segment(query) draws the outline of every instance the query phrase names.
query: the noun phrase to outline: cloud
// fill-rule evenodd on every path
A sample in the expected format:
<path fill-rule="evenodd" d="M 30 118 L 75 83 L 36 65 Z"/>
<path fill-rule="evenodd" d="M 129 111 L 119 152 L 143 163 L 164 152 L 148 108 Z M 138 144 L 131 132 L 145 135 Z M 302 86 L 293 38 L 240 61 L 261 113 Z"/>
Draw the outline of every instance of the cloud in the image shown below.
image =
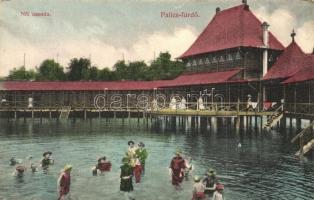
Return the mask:
<path fill-rule="evenodd" d="M 295 16 L 287 10 L 283 9 L 277 9 L 270 13 L 269 12 L 265 7 L 260 7 L 259 9 L 254 12 L 261 21 L 265 21 L 269 24 L 270 24 L 269 30 L 286 46 L 291 42 L 291 39 L 290 34 L 292 30 L 297 27 L 296 26 L 297 22 Z"/>
<path fill-rule="evenodd" d="M 310 21 L 306 22 L 300 27 L 296 30 L 297 34 L 296 40 L 301 46 L 304 51 L 308 53 L 312 53 L 314 46 L 314 21 Z"/>
<path fill-rule="evenodd" d="M 100 68 L 107 67 L 112 67 L 117 60 L 121 60 L 123 54 L 125 59 L 130 61 L 141 60 L 148 62 L 152 60 L 155 52 L 157 57 L 160 51 L 169 51 L 173 57 L 177 57 L 184 52 L 196 38 L 196 31 L 193 27 L 187 26 L 182 26 L 168 30 L 156 31 L 151 34 L 146 33 L 143 31 L 139 31 L 137 37 L 140 39 L 129 38 L 129 45 L 116 44 L 117 36 L 112 34 L 107 21 L 100 16 L 93 15 L 87 19 L 77 21 L 77 23 L 66 18 L 60 20 L 60 17 L 28 17 L 20 16 L 20 9 L 6 7 L 5 13 L 0 15 L 0 76 L 7 76 L 10 70 L 23 65 L 24 53 L 26 54 L 26 68 L 30 69 L 40 65 L 43 60 L 48 59 L 54 59 L 59 61 L 65 68 L 73 57 L 91 57 L 92 63 Z"/>
<path fill-rule="evenodd" d="M 195 25 L 199 30 L 186 24 L 192 23 L 178 22 L 177 27 L 173 27 L 173 23 L 166 23 L 155 20 L 155 22 L 149 20 L 141 22 L 129 20 L 127 15 L 122 17 L 114 11 L 106 10 L 106 12 L 96 9 L 100 4 L 91 4 L 85 8 L 86 5 L 76 5 L 71 12 L 63 8 L 63 4 L 53 4 L 50 2 L 52 7 L 47 10 L 52 13 L 52 17 L 24 17 L 20 16 L 20 12 L 25 10 L 33 11 L 39 4 L 36 3 L 33 9 L 24 6 L 29 4 L 17 4 L 11 7 L 8 4 L 0 15 L 0 76 L 6 76 L 10 70 L 23 65 L 23 54 L 26 53 L 26 67 L 29 69 L 39 65 L 44 59 L 51 58 L 57 59 L 66 68 L 71 58 L 78 57 L 87 57 L 91 56 L 92 63 L 100 68 L 105 67 L 112 67 L 115 62 L 124 56 L 125 60 L 133 61 L 138 60 L 151 61 L 155 55 L 158 56 L 159 52 L 169 51 L 173 58 L 180 56 L 193 42 L 204 27 L 198 27 L 200 25 L 196 23 Z M 270 29 L 273 33 L 284 45 L 288 45 L 291 41 L 290 33 L 294 27 L 297 34 L 296 40 L 305 52 L 311 52 L 314 44 L 314 21 L 301 19 L 297 18 L 289 9 L 282 8 L 271 10 L 270 6 L 266 5 L 258 8 L 254 12 L 260 20 L 266 21 L 271 25 Z M 41 4 L 40 10 L 46 10 L 46 4 Z M 100 0 L 84 0 L 87 2 L 103 2 Z M 115 8 L 115 4 L 105 4 L 110 8 Z M 91 8 L 96 12 L 93 14 L 88 14 Z M 207 2 L 215 2 L 219 0 L 204 0 Z M 144 8 L 138 9 L 145 14 Z M 184 0 L 181 6 L 188 2 Z M 131 19 L 137 15 L 128 17 Z M 240 2 L 236 0 L 230 2 Z"/>
<path fill-rule="evenodd" d="M 68 38 L 57 39 L 53 41 L 47 41 L 44 43 L 33 43 L 18 37 L 5 30 L 0 30 L 1 38 L 0 40 L 1 44 L 0 50 L 1 54 L 0 59 L 0 76 L 6 76 L 10 70 L 23 65 L 23 56 L 26 52 L 26 68 L 30 69 L 40 65 L 40 64 L 44 59 L 53 58 L 59 61 L 65 68 L 73 57 L 87 57 L 91 56 L 92 63 L 100 68 L 105 67 L 112 67 L 117 60 L 121 60 L 123 55 L 127 61 L 143 60 L 147 62 L 152 61 L 155 52 L 157 57 L 160 52 L 169 51 L 174 58 L 180 56 L 191 44 L 197 38 L 196 31 L 191 27 L 179 27 L 170 32 L 159 31 L 149 35 L 144 33 L 131 47 L 127 48 L 116 47 L 114 44 L 106 43 L 96 37 L 78 38 Z"/>
<path fill-rule="evenodd" d="M 125 60 L 133 61 L 137 60 L 152 61 L 155 52 L 157 57 L 160 51 L 169 51 L 174 58 L 183 53 L 196 38 L 196 30 L 192 27 L 183 25 L 179 27 L 166 30 L 157 30 L 149 34 L 144 31 L 137 31 L 136 38 L 129 37 L 127 45 L 123 42 L 117 42 L 119 36 L 115 35 L 110 24 L 103 15 L 92 15 L 87 18 L 80 18 L 77 20 L 73 16 L 65 17 L 62 14 L 51 17 L 31 17 L 21 16 L 20 11 L 29 11 L 33 10 L 17 7 L 12 7 L 6 6 L 0 17 L 0 76 L 7 76 L 10 70 L 23 65 L 24 53 L 26 54 L 26 68 L 30 69 L 40 65 L 43 60 L 48 59 L 54 59 L 61 63 L 66 68 L 71 59 L 77 57 L 91 57 L 92 63 L 100 68 L 107 67 L 112 67 L 117 60 L 121 60 L 124 54 Z M 125 37 L 119 39 L 125 41 Z"/>
<path fill-rule="evenodd" d="M 265 7 L 261 7 L 254 12 L 261 21 L 267 21 L 270 25 L 270 31 L 286 46 L 291 43 L 291 39 L 290 35 L 293 29 L 297 32 L 296 40 L 303 50 L 308 53 L 311 52 L 314 46 L 314 21 L 307 21 L 300 25 L 298 23 L 296 16 L 292 14 L 289 10 L 283 9 L 277 9 L 270 13 Z"/>
<path fill-rule="evenodd" d="M 196 39 L 197 35 L 195 30 L 191 27 L 185 27 L 183 28 L 176 28 L 172 33 L 160 32 L 156 32 L 151 35 L 145 35 L 142 39 L 135 43 L 132 47 L 128 52 L 131 60 L 141 59 L 147 61 L 153 59 L 154 51 L 157 57 L 160 52 L 170 51 L 169 52 L 174 58 L 179 57 L 192 43 Z"/>

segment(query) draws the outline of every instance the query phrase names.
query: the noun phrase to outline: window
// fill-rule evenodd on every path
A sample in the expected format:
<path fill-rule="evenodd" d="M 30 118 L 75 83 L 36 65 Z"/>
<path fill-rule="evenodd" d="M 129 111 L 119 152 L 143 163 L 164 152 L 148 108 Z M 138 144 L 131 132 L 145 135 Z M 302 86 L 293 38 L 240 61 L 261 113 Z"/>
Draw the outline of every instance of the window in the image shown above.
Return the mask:
<path fill-rule="evenodd" d="M 213 56 L 212 63 L 217 63 L 218 62 L 215 56 Z"/>
<path fill-rule="evenodd" d="M 227 60 L 230 61 L 234 60 L 233 59 L 231 54 L 229 53 L 227 56 Z"/>
<path fill-rule="evenodd" d="M 203 65 L 203 59 L 201 59 L 203 58 L 199 59 L 199 65 Z"/>
<path fill-rule="evenodd" d="M 205 62 L 205 64 L 209 64 L 210 62 L 208 57 L 206 57 Z"/>
<path fill-rule="evenodd" d="M 196 66 L 197 64 L 195 59 L 194 58 L 192 65 L 192 66 Z"/>
<path fill-rule="evenodd" d="M 241 57 L 239 52 L 238 50 L 235 56 L 236 61 L 237 60 L 241 59 Z"/>

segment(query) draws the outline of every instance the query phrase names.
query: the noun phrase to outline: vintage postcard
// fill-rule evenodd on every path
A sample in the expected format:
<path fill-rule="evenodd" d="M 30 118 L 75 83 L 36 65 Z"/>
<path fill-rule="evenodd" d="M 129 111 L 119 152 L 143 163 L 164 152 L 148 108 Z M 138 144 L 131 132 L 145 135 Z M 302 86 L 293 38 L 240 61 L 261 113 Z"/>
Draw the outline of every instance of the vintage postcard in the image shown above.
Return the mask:
<path fill-rule="evenodd" d="M 67 199 L 118 200 L 224 200 L 295 199 L 314 200 L 314 0 L 80 0 L 0 0 L 0 200 L 63 200 Z"/>

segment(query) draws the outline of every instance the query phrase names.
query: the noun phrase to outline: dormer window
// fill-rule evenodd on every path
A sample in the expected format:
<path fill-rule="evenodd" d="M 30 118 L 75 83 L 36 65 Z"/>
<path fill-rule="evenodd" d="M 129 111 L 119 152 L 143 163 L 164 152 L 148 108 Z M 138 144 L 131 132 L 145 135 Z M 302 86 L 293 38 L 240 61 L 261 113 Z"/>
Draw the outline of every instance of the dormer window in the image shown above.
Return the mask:
<path fill-rule="evenodd" d="M 235 56 L 236 61 L 237 60 L 241 59 L 241 57 L 239 52 L 238 50 Z"/>
<path fill-rule="evenodd" d="M 195 59 L 194 58 L 192 65 L 192 66 L 196 66 L 197 64 Z"/>
<path fill-rule="evenodd" d="M 199 59 L 199 65 L 203 65 L 203 59 Z"/>
<path fill-rule="evenodd" d="M 227 56 L 227 60 L 230 61 L 234 60 L 233 59 L 231 54 L 229 53 Z"/>
<path fill-rule="evenodd" d="M 206 57 L 205 62 L 205 64 L 209 64 L 210 62 L 208 57 Z"/>
<path fill-rule="evenodd" d="M 215 56 L 213 56 L 212 62 L 215 63 L 217 63 L 218 62 Z"/>

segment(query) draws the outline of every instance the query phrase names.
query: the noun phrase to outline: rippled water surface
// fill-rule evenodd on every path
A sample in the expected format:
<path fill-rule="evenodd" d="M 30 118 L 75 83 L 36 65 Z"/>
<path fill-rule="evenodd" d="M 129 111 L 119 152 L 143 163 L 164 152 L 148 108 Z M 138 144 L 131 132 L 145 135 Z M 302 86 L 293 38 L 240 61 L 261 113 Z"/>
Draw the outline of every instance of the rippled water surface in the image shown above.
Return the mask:
<path fill-rule="evenodd" d="M 172 187 L 168 173 L 168 166 L 176 148 L 180 147 L 185 155 L 192 157 L 195 169 L 192 173 L 202 175 L 209 166 L 217 170 L 219 179 L 225 186 L 225 200 L 262 199 L 314 199 L 314 163 L 313 154 L 300 161 L 293 156 L 297 148 L 290 145 L 289 141 L 295 132 L 286 130 L 284 134 L 274 131 L 267 133 L 260 133 L 252 128 L 243 130 L 238 135 L 228 123 L 218 125 L 218 127 L 207 127 L 203 130 L 196 132 L 187 128 L 183 130 L 169 130 L 153 128 L 135 120 L 128 121 L 114 120 L 109 121 L 96 119 L 92 120 L 44 121 L 37 120 L 31 121 L 8 121 L 2 119 L 0 133 L 0 199 L 19 199 L 48 200 L 57 199 L 57 180 L 59 171 L 67 163 L 73 164 L 71 192 L 72 199 L 86 199 L 95 200 L 106 199 L 119 200 L 125 198 L 119 191 L 119 168 L 121 164 L 121 160 L 127 148 L 127 141 L 131 140 L 144 142 L 149 153 L 146 168 L 146 173 L 141 184 L 134 184 L 135 188 L 134 196 L 139 200 L 191 200 L 192 180 L 183 181 L 182 190 L 177 191 Z M 18 158 L 23 159 L 25 165 L 29 166 L 26 157 L 31 154 L 35 161 L 39 161 L 43 152 L 48 150 L 52 151 L 55 164 L 45 173 L 39 171 L 33 174 L 28 170 L 22 180 L 12 176 L 14 168 L 9 165 L 9 158 L 14 155 Z M 93 177 L 90 169 L 96 162 L 98 157 L 106 155 L 113 164 L 112 171 L 104 175 Z M 242 147 L 238 148 L 238 141 L 242 142 Z"/>

